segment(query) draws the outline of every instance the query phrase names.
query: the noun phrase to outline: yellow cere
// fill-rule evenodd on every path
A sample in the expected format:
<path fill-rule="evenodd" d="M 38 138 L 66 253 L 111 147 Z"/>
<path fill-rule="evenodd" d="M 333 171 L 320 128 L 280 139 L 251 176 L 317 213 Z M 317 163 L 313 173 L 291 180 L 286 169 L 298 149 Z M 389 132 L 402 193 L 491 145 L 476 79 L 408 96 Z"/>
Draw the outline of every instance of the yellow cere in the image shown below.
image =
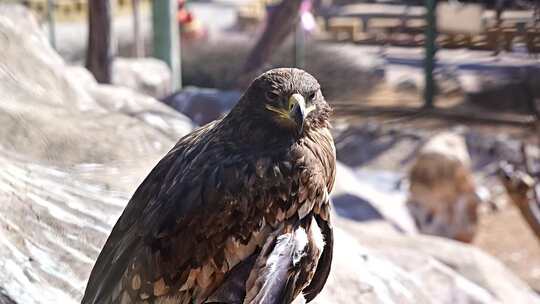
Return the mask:
<path fill-rule="evenodd" d="M 266 108 L 271 111 L 276 113 L 279 114 L 280 117 L 288 119 L 288 117 L 289 119 L 288 112 L 280 108 L 269 105 L 266 105 Z"/>

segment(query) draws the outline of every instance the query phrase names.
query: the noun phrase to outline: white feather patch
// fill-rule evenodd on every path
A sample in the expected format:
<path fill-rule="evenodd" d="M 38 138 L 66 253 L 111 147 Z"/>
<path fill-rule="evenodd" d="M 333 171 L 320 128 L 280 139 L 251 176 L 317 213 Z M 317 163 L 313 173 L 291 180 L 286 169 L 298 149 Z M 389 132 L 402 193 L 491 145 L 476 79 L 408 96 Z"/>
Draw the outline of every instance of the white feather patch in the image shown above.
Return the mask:
<path fill-rule="evenodd" d="M 294 241 L 295 243 L 293 255 L 293 265 L 294 265 L 298 264 L 301 259 L 305 254 L 306 252 L 306 248 L 308 244 L 308 237 L 306 231 L 302 228 L 298 228 L 294 233 Z"/>
<path fill-rule="evenodd" d="M 319 251 L 321 254 L 324 248 L 325 244 L 325 242 L 324 237 L 320 228 L 316 220 L 313 218 L 312 220 L 310 234 L 312 240 Z"/>
<path fill-rule="evenodd" d="M 303 294 L 301 294 L 303 293 L 299 294 L 296 298 L 291 304 L 306 304 L 306 300 Z"/>
<path fill-rule="evenodd" d="M 278 300 L 280 294 L 286 284 L 291 266 L 298 264 L 305 255 L 310 242 L 306 230 L 298 227 L 295 231 L 275 236 L 275 244 L 272 248 L 272 235 L 267 241 L 246 283 L 247 289 L 247 293 L 243 304 L 266 303 L 273 303 Z"/>

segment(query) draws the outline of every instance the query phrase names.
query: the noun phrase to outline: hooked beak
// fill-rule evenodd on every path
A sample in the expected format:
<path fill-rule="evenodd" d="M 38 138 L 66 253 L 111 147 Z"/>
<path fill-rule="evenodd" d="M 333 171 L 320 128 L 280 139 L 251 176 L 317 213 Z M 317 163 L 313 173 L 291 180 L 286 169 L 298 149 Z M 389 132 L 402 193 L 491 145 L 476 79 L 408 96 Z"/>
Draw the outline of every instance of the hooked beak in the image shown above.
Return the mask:
<path fill-rule="evenodd" d="M 280 118 L 285 119 L 294 124 L 298 132 L 301 133 L 303 130 L 306 118 L 311 111 L 315 110 L 316 106 L 312 104 L 310 106 L 306 106 L 306 102 L 304 98 L 301 94 L 296 93 L 289 96 L 288 103 L 286 108 L 280 108 L 269 105 L 265 105 L 267 109 L 277 114 Z"/>
<path fill-rule="evenodd" d="M 288 101 L 288 107 L 289 111 L 288 115 L 289 119 L 295 123 L 300 133 L 303 129 L 304 123 L 306 117 L 309 112 L 307 111 L 304 97 L 298 93 L 291 95 Z"/>

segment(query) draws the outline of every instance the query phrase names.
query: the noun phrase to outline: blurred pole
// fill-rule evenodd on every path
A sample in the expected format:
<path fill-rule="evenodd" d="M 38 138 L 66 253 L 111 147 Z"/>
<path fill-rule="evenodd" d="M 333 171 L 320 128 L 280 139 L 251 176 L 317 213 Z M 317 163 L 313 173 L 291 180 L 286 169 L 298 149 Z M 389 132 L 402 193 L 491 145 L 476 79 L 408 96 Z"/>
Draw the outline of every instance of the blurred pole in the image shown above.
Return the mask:
<path fill-rule="evenodd" d="M 295 37 L 294 49 L 295 53 L 295 67 L 298 68 L 304 68 L 305 62 L 305 33 L 301 21 L 299 21 L 296 26 Z"/>
<path fill-rule="evenodd" d="M 504 0 L 496 0 L 495 6 L 496 18 L 496 24 L 495 26 L 496 30 L 495 49 L 492 56 L 496 56 L 501 52 L 503 39 L 502 22 L 502 15 L 504 8 Z"/>
<path fill-rule="evenodd" d="M 111 0 L 93 0 L 88 2 L 88 47 L 86 55 L 86 67 L 93 75 L 99 83 L 103 83 L 110 84 L 112 79 L 113 44 L 112 35 L 111 6 Z"/>
<path fill-rule="evenodd" d="M 153 0 L 152 5 L 153 43 L 153 56 L 166 62 L 171 69 L 172 77 L 172 87 L 173 91 L 181 89 L 181 77 L 180 48 L 179 23 L 176 19 L 177 7 L 177 0 Z"/>
<path fill-rule="evenodd" d="M 424 107 L 429 108 L 433 108 L 434 106 L 435 84 L 433 74 L 435 65 L 436 43 L 436 0 L 426 0 L 426 20 L 427 26 L 425 36 L 425 59 L 424 63 L 425 73 L 424 104 Z"/>
<path fill-rule="evenodd" d="M 140 0 L 132 0 L 133 25 L 134 50 L 134 57 L 135 57 L 139 58 L 144 56 L 144 42 L 141 34 L 140 23 Z"/>
<path fill-rule="evenodd" d="M 49 41 L 54 50 L 55 48 L 56 50 L 56 35 L 55 26 L 54 13 L 54 9 L 55 5 L 54 0 L 47 0 L 47 15 L 49 30 Z"/>

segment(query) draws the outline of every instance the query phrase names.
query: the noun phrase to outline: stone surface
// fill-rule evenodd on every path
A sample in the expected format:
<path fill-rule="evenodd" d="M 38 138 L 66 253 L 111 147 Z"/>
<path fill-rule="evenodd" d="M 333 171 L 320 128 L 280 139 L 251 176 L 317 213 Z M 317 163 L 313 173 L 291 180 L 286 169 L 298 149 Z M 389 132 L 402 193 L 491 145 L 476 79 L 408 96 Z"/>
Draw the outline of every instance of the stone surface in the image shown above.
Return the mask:
<path fill-rule="evenodd" d="M 35 22 L 26 11 L 16 6 L 1 5 L 0 11 L 0 31 L 0 36 L 2 47 L 0 59 L 0 91 L 2 95 L 2 106 L 0 110 L 0 135 L 4 148 L 55 163 L 72 164 L 84 162 L 99 163 L 122 160 L 131 155 L 151 155 L 165 151 L 181 136 L 192 128 L 192 124 L 187 118 L 152 98 L 136 93 L 129 89 L 98 85 L 90 74 L 82 68 L 66 66 L 60 57 L 52 50 Z M 101 149 L 94 149 L 99 145 Z"/>
<path fill-rule="evenodd" d="M 97 85 L 84 69 L 68 67 L 51 51 L 32 23 L 25 22 L 28 16 L 15 14 L 13 10 L 6 14 L 0 5 L 0 37 L 10 43 L 0 58 L 0 116 L 3 127 L 0 132 L 0 203 L 0 275 L 0 302 L 28 304 L 39 303 L 79 303 L 90 269 L 113 225 L 133 191 L 157 160 L 171 147 L 175 139 L 189 131 L 191 124 L 186 118 L 153 99 L 124 88 Z M 539 303 L 538 299 L 524 283 L 517 279 L 496 260 L 472 247 L 443 239 L 402 234 L 396 231 L 390 202 L 396 199 L 395 206 L 403 204 L 404 195 L 398 186 L 391 195 L 388 191 L 396 181 L 383 175 L 352 170 L 340 165 L 334 199 L 341 195 L 350 195 L 364 201 L 370 212 L 381 215 L 364 221 L 365 214 L 360 210 L 356 222 L 336 216 L 336 246 L 333 270 L 327 286 L 316 300 L 318 304 L 373 303 Z M 20 60 L 15 54 L 22 54 L 26 60 Z M 347 199 L 340 204 L 346 208 Z"/>
<path fill-rule="evenodd" d="M 213 89 L 207 89 L 201 88 L 189 87 L 179 92 L 171 95 L 163 99 L 163 102 L 192 119 L 197 125 L 203 125 L 216 119 L 217 119 L 227 112 L 234 106 L 241 96 L 241 93 L 237 91 L 224 91 Z"/>
<path fill-rule="evenodd" d="M 4 270 L 0 275 L 0 302 L 9 303 L 10 298 L 19 303 L 75 303 L 84 289 L 88 273 L 109 229 L 115 221 L 134 188 L 160 157 L 169 150 L 177 139 L 191 130 L 193 125 L 189 119 L 156 100 L 127 88 L 98 85 L 89 72 L 82 68 L 67 66 L 50 47 L 34 20 L 19 6 L 0 5 L 0 36 L 2 46 L 0 60 L 0 122 L 3 126 L 0 130 L 0 196 L 3 202 L 0 206 L 0 268 Z"/>
<path fill-rule="evenodd" d="M 87 276 L 108 233 L 130 195 L 125 191 L 115 191 L 121 187 L 113 177 L 129 175 L 124 164 L 116 167 L 79 165 L 69 170 L 26 161 L 22 155 L 0 151 L 0 163 L 4 169 L 0 174 L 0 192 L 11 204 L 0 204 L 0 241 L 4 244 L 0 248 L 0 263 L 7 272 L 0 273 L 0 283 L 17 303 L 75 303 L 81 298 Z M 475 248 L 439 238 L 403 235 L 384 222 L 358 222 L 336 218 L 336 243 L 333 269 L 328 284 L 315 303 L 469 303 L 534 303 L 540 302 L 527 286 L 519 280 L 496 260 Z M 140 180 L 140 175 L 129 182 L 133 188 Z M 108 176 L 113 182 L 104 183 L 103 176 Z M 134 174 L 144 174 L 142 170 Z"/>
<path fill-rule="evenodd" d="M 402 176 L 398 174 L 386 172 L 362 169 L 355 170 L 343 164 L 338 162 L 335 186 L 332 194 L 332 198 L 335 212 L 342 217 L 361 222 L 371 222 L 384 221 L 391 224 L 401 231 L 411 233 L 416 233 L 417 231 L 412 218 L 407 209 L 406 204 L 406 192 L 397 186 Z"/>
<path fill-rule="evenodd" d="M 163 98 L 171 93 L 171 83 L 172 79 L 170 70 L 166 63 L 157 59 L 151 58 L 120 58 L 116 57 L 113 63 L 113 73 L 112 82 L 114 85 L 127 87 L 144 94 L 157 98 Z"/>
<path fill-rule="evenodd" d="M 428 236 L 405 236 L 397 233 L 385 232 L 375 233 L 371 231 L 366 232 L 363 225 L 348 221 L 338 220 L 337 226 L 346 231 L 349 237 L 337 235 L 337 247 L 347 244 L 348 248 L 342 250 L 356 256 L 355 263 L 349 262 L 344 258 L 334 265 L 334 273 L 339 273 L 340 277 L 352 272 L 356 274 L 357 286 L 363 286 L 357 282 L 364 282 L 366 292 L 362 296 L 366 299 L 365 303 L 379 303 L 387 301 L 391 303 L 539 303 L 538 297 L 521 281 L 494 258 L 469 245 Z M 348 288 L 340 282 L 341 293 L 359 292 L 351 287 Z M 328 304 L 337 299 L 333 293 L 328 299 Z M 335 284 L 331 280 L 329 288 Z M 345 299 L 338 303 L 347 303 Z M 363 258 L 358 260 L 358 254 Z"/>

